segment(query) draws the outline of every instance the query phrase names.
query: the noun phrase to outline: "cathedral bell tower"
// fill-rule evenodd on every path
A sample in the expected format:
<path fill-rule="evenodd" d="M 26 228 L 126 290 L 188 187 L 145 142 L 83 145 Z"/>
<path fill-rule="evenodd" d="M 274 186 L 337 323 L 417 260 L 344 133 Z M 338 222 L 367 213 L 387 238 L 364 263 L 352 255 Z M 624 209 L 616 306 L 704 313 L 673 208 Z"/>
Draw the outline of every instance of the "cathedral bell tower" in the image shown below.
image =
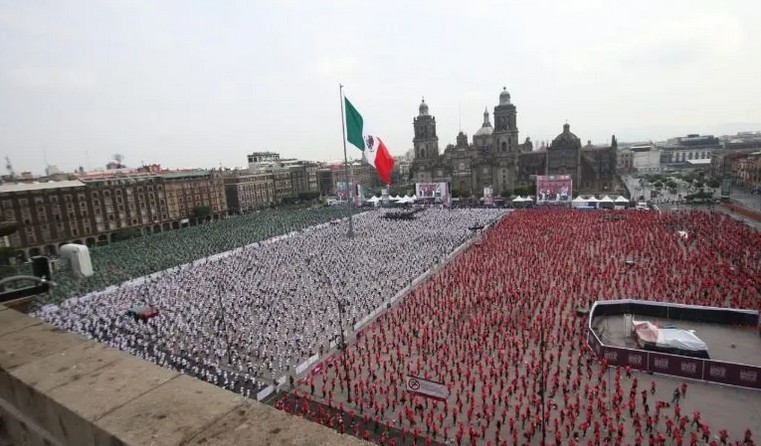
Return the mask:
<path fill-rule="evenodd" d="M 513 192 L 517 178 L 519 163 L 518 159 L 519 153 L 518 130 L 516 120 L 517 111 L 515 106 L 511 102 L 510 95 L 505 86 L 499 96 L 499 104 L 494 107 L 494 129 L 492 134 L 494 161 L 492 176 L 493 176 L 493 185 L 498 192 Z"/>
<path fill-rule="evenodd" d="M 517 114 L 516 107 L 511 102 L 509 93 L 505 86 L 499 97 L 499 104 L 494 109 L 495 124 L 493 133 L 497 143 L 495 150 L 496 155 L 502 155 L 508 153 L 516 153 L 518 146 L 518 141 Z"/>
<path fill-rule="evenodd" d="M 414 133 L 413 143 L 414 147 L 415 160 L 435 160 L 439 157 L 438 138 L 436 132 L 436 124 L 435 117 L 430 115 L 428 106 L 423 99 L 419 107 L 419 113 L 417 117 L 413 119 Z"/>

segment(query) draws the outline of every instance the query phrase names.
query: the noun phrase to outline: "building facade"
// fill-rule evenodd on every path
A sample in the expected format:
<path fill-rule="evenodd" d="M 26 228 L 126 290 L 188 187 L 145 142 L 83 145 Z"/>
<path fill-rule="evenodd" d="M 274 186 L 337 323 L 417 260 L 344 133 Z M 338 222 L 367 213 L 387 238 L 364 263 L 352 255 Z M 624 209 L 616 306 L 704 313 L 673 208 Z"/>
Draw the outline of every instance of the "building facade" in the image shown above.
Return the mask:
<path fill-rule="evenodd" d="M 677 168 L 697 162 L 702 162 L 708 165 L 714 153 L 722 151 L 723 146 L 720 140 L 712 135 L 705 135 L 691 134 L 683 137 L 672 138 L 665 142 L 657 145 L 657 149 L 661 151 L 661 165 Z"/>
<path fill-rule="evenodd" d="M 116 230 L 135 229 L 144 234 L 177 228 L 190 223 L 195 209 L 203 206 L 209 208 L 209 219 L 218 219 L 226 214 L 226 205 L 221 174 L 216 171 L 154 172 L 137 170 L 130 171 L 122 170 L 118 172 L 101 172 L 82 175 L 79 180 L 6 184 L 0 185 L 0 212 L 4 221 L 16 221 L 21 229 L 9 237 L 11 246 L 20 249 L 26 257 L 43 254 L 55 255 L 64 243 L 78 243 L 90 246 L 109 243 Z"/>
<path fill-rule="evenodd" d="M 573 178 L 575 191 L 586 193 L 602 193 L 613 190 L 616 186 L 617 144 L 614 136 L 610 145 L 582 147 L 580 139 L 570 131 L 570 126 L 565 124 L 562 131 L 545 150 L 535 150 L 529 137 L 521 144 L 517 124 L 517 110 L 508 91 L 504 87 L 497 106 L 493 109 L 494 125 L 492 126 L 488 109 L 484 111 L 482 127 L 474 133 L 471 144 L 463 131 L 457 135 L 456 144 L 448 146 L 442 155 L 439 151 L 435 117 L 429 114 L 429 105 L 423 100 L 413 121 L 414 137 L 414 158 L 410 168 L 409 179 L 414 182 L 450 182 L 452 189 L 463 195 L 478 195 L 489 185 L 498 194 L 512 194 L 515 189 L 529 187 L 537 175 L 569 175 Z"/>

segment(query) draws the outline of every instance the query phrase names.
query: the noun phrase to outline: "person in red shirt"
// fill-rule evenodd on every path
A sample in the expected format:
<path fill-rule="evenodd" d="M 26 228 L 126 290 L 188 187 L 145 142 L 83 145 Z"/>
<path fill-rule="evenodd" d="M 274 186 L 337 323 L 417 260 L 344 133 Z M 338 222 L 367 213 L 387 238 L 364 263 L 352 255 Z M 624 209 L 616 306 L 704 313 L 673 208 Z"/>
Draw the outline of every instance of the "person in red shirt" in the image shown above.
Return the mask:
<path fill-rule="evenodd" d="M 703 441 L 707 441 L 706 442 L 710 440 L 710 429 L 708 425 L 709 424 L 704 423 L 701 425 L 702 437 Z"/>

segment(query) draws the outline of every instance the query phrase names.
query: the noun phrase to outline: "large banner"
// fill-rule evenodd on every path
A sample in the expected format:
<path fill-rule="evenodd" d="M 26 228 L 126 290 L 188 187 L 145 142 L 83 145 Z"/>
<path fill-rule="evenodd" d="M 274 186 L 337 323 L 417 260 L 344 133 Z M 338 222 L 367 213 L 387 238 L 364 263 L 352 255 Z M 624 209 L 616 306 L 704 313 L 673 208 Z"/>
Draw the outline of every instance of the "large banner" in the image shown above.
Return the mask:
<path fill-rule="evenodd" d="M 354 193 L 354 206 L 356 207 L 360 207 L 365 200 L 364 199 L 364 188 L 359 184 L 357 184 Z"/>
<path fill-rule="evenodd" d="M 484 190 L 484 203 L 486 206 L 490 206 L 494 204 L 493 195 L 493 188 L 491 187 L 485 187 Z"/>
<path fill-rule="evenodd" d="M 570 199 L 572 195 L 572 180 L 570 175 L 552 175 L 548 176 L 536 176 L 536 199 L 538 204 L 541 203 L 547 204 L 554 203 L 570 203 Z"/>
<path fill-rule="evenodd" d="M 448 203 L 449 199 L 448 187 L 448 183 L 444 182 L 440 182 L 438 183 L 416 183 L 416 197 L 419 199 L 433 199 L 437 202 Z"/>
<path fill-rule="evenodd" d="M 338 196 L 339 200 L 343 201 L 347 200 L 349 193 L 349 187 L 347 187 L 347 182 L 345 181 L 336 181 L 336 195 Z"/>

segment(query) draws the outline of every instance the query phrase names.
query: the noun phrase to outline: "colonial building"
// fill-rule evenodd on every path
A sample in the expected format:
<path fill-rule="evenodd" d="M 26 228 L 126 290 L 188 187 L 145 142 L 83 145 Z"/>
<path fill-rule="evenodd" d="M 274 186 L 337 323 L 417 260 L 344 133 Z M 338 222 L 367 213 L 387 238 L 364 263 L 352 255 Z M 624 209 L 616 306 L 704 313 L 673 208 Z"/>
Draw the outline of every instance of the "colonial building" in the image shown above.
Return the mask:
<path fill-rule="evenodd" d="M 303 193 L 311 192 L 319 193 L 318 165 L 311 162 L 293 159 L 281 159 L 279 153 L 269 152 L 255 152 L 247 156 L 249 169 L 228 171 L 224 174 L 224 191 L 230 212 L 239 213 L 268 206 L 282 202 L 285 198 L 296 197 Z"/>
<path fill-rule="evenodd" d="M 457 135 L 456 144 L 448 146 L 443 154 L 439 153 L 436 119 L 429 112 L 429 107 L 424 99 L 420 105 L 418 116 L 413 119 L 414 137 L 414 159 L 410 169 L 409 178 L 415 182 L 451 182 L 451 188 L 465 195 L 480 194 L 484 187 L 491 186 L 496 193 L 512 194 L 516 187 L 528 187 L 534 180 L 536 175 L 569 175 L 573 178 L 575 191 L 589 193 L 604 193 L 615 188 L 615 180 L 617 143 L 614 136 L 609 146 L 590 146 L 582 148 L 579 138 L 571 132 L 568 124 L 564 125 L 563 132 L 556 137 L 547 149 L 535 150 L 529 138 L 520 144 L 517 123 L 517 111 L 505 87 L 499 96 L 499 104 L 493 108 L 494 123 L 492 127 L 489 110 L 484 110 L 482 127 L 474 133 L 472 144 L 462 131 Z"/>
<path fill-rule="evenodd" d="M 251 210 L 266 207 L 276 202 L 273 175 L 269 173 L 252 173 L 246 170 L 241 171 L 234 171 L 226 173 L 224 181 L 225 185 L 225 192 L 228 209 L 232 213 L 242 213 Z"/>
<path fill-rule="evenodd" d="M 0 218 L 5 221 L 13 221 L 19 223 L 19 231 L 9 237 L 11 246 L 21 249 L 26 257 L 43 254 L 55 255 L 63 244 L 74 242 L 89 245 L 109 243 L 113 234 L 118 230 L 135 229 L 143 233 L 159 232 L 189 224 L 197 207 L 209 207 L 209 219 L 217 219 L 225 214 L 226 206 L 221 175 L 216 171 L 169 171 L 122 169 L 121 170 L 83 174 L 78 180 L 6 184 L 0 185 Z"/>

